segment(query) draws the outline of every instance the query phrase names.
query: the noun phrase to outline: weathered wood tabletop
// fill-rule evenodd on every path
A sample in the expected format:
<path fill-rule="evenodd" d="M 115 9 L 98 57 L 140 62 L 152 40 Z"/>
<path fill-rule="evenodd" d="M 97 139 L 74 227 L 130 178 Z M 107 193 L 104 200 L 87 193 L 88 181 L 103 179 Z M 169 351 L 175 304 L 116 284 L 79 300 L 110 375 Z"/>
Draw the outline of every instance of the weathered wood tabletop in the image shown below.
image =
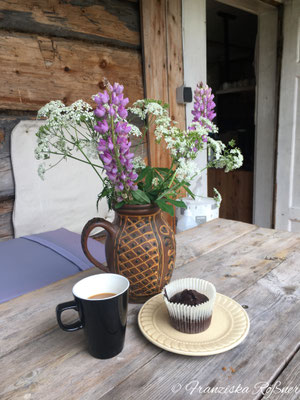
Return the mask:
<path fill-rule="evenodd" d="M 177 265 L 172 278 L 192 276 L 206 279 L 215 284 L 217 291 L 233 298 L 247 309 L 251 324 L 249 335 L 241 345 L 225 353 L 208 357 L 187 357 L 166 352 L 147 341 L 140 332 L 137 323 L 137 316 L 141 305 L 130 304 L 124 351 L 118 356 L 109 360 L 97 360 L 87 353 L 82 331 L 68 333 L 60 330 L 56 322 L 55 311 L 56 304 L 72 299 L 71 289 L 75 282 L 88 275 L 100 272 L 95 269 L 84 272 L 8 302 L 0 305 L 1 332 L 0 367 L 0 398 L 33 400 L 60 399 L 122 400 L 131 399 L 197 399 L 204 395 L 208 399 L 282 399 L 295 400 L 300 398 L 300 234 L 265 229 L 239 222 L 219 219 L 177 235 Z M 269 388 L 266 394 L 261 393 L 263 388 Z"/>

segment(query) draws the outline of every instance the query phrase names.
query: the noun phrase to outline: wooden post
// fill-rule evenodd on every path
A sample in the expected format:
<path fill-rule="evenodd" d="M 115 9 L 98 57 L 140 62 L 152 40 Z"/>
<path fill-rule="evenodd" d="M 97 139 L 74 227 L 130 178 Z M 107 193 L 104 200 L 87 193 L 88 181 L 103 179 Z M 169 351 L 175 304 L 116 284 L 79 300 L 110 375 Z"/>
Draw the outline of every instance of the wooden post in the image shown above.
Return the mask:
<path fill-rule="evenodd" d="M 176 99 L 176 88 L 183 84 L 182 33 L 182 13 L 181 0 L 141 0 L 141 24 L 143 49 L 144 77 L 145 97 L 160 100 L 170 105 L 170 115 L 173 120 L 176 120 L 181 128 L 185 128 L 185 106 L 177 104 Z M 164 142 L 157 145 L 154 138 L 153 129 L 149 131 L 148 140 L 148 157 L 150 165 L 160 167 L 170 167 L 171 163 L 171 158 Z M 166 214 L 165 216 L 172 228 L 175 229 L 175 219 Z"/>

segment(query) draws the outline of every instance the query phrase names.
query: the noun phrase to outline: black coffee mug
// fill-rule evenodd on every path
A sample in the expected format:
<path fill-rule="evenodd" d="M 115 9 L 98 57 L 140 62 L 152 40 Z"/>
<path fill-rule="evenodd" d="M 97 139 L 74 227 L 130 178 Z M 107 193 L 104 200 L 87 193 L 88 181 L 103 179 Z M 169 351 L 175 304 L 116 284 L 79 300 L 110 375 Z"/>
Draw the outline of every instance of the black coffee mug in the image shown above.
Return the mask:
<path fill-rule="evenodd" d="M 129 281 L 124 277 L 117 274 L 103 273 L 85 278 L 75 284 L 72 290 L 75 300 L 60 304 L 56 308 L 56 314 L 58 323 L 61 329 L 72 332 L 83 328 L 88 341 L 88 349 L 91 355 L 97 358 L 105 359 L 113 357 L 121 352 L 124 345 L 126 325 L 129 287 Z M 64 324 L 61 320 L 61 315 L 63 311 L 72 309 L 78 311 L 79 315 L 79 320 L 71 324 Z M 90 298 L 99 294 L 109 296 L 102 298 Z"/>

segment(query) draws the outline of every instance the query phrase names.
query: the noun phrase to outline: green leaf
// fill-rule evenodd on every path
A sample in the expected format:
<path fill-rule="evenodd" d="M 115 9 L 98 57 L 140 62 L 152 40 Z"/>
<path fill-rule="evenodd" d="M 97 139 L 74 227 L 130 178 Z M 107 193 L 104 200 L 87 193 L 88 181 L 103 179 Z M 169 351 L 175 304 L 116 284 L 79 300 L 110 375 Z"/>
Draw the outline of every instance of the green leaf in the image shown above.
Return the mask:
<path fill-rule="evenodd" d="M 146 166 L 140 173 L 137 179 L 137 181 L 141 181 L 147 174 L 150 171 L 148 170 L 152 168 L 148 166 Z"/>
<path fill-rule="evenodd" d="M 132 195 L 134 199 L 138 201 L 139 203 L 144 204 L 149 204 L 150 202 L 150 200 L 148 196 L 144 192 L 139 189 L 132 191 Z"/>
<path fill-rule="evenodd" d="M 168 202 L 172 204 L 177 207 L 183 208 L 187 208 L 186 204 L 183 201 L 179 200 L 173 200 L 168 198 Z"/>
<path fill-rule="evenodd" d="M 194 199 L 195 199 L 195 195 L 193 193 L 188 187 L 184 185 L 183 187 L 190 196 Z"/>
<path fill-rule="evenodd" d="M 153 175 L 153 171 L 152 168 L 146 176 L 145 181 L 145 190 L 146 190 L 150 189 L 152 185 Z"/>
<path fill-rule="evenodd" d="M 174 216 L 174 209 L 172 205 L 168 204 L 163 200 L 156 200 L 156 204 L 164 211 L 168 213 L 172 216 Z"/>
<path fill-rule="evenodd" d="M 169 171 L 169 168 L 158 167 L 156 168 L 155 169 L 155 170 L 161 172 L 165 172 L 169 173 L 170 169 Z"/>
<path fill-rule="evenodd" d="M 114 208 L 117 209 L 121 208 L 125 203 L 124 201 L 123 201 L 119 203 L 115 203 L 114 206 Z"/>

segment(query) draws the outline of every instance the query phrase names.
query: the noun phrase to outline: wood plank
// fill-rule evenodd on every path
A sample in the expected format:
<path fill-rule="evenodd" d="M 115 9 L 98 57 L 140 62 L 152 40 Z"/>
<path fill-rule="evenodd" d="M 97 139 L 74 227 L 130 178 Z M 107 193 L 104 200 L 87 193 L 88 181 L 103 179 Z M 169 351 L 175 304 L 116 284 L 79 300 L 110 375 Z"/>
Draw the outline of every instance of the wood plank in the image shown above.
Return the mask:
<path fill-rule="evenodd" d="M 0 204 L 0 241 L 11 239 L 13 236 L 12 214 L 13 208 L 13 199 L 8 199 L 10 200 L 1 201 Z"/>
<path fill-rule="evenodd" d="M 176 267 L 184 265 L 196 259 L 202 255 L 217 249 L 234 240 L 256 229 L 255 225 L 240 223 L 233 221 L 221 219 L 216 219 L 209 222 L 186 231 L 177 234 L 176 237 L 177 246 Z"/>
<path fill-rule="evenodd" d="M 270 396 L 272 395 L 272 400 L 298 400 L 300 393 L 299 381 L 300 371 L 300 352 L 299 349 L 287 366 L 272 385 L 268 388 L 266 393 L 261 400 L 270 399 Z"/>
<path fill-rule="evenodd" d="M 141 0 L 141 16 L 142 32 L 143 54 L 145 89 L 145 97 L 163 101 L 162 102 L 168 103 L 169 99 L 168 92 L 168 79 L 167 40 L 166 13 L 166 0 L 154 0 L 149 1 Z M 150 166 L 169 167 L 171 163 L 171 158 L 163 140 L 158 146 L 155 142 L 154 130 L 151 128 L 148 137 L 148 149 Z"/>
<path fill-rule="evenodd" d="M 39 1 L 31 0 L 24 2 L 17 2 L 13 0 L 0 0 L 0 28 L 12 31 L 31 33 L 45 34 L 50 36 L 84 40 L 96 43 L 135 48 L 140 48 L 139 15 L 139 5 L 125 1 L 115 0 L 108 1 L 100 0 L 96 2 L 81 0 L 74 2 L 62 2 L 58 0 L 43 0 Z"/>
<path fill-rule="evenodd" d="M 213 188 L 216 188 L 222 196 L 222 201 L 219 214 L 220 218 L 231 219 L 245 222 L 252 223 L 253 205 L 253 172 L 251 171 L 237 170 L 225 173 L 223 169 L 218 169 L 210 168 L 208 171 L 208 196 L 214 197 Z"/>
<path fill-rule="evenodd" d="M 185 104 L 177 104 L 176 93 L 176 89 L 184 84 L 183 63 L 183 53 L 182 30 L 182 0 L 167 0 L 166 20 L 167 30 L 167 49 L 168 71 L 168 99 L 170 116 L 172 120 L 177 122 L 180 129 L 185 130 L 186 128 L 186 115 Z M 180 197 L 185 197 L 186 193 L 183 188 L 180 192 Z M 176 230 L 176 219 L 173 219 L 173 230 Z"/>
<path fill-rule="evenodd" d="M 31 35 L 11 33 L 1 31 L 0 36 L 1 45 L 0 50 L 0 109 L 31 110 L 36 110 L 51 100 L 59 99 L 68 104 L 80 99 L 84 100 L 92 104 L 91 96 L 99 91 L 99 87 L 103 90 L 103 78 L 107 77 L 111 82 L 117 81 L 125 85 L 125 94 L 129 97 L 131 102 L 143 97 L 143 90 L 141 56 L 138 51 L 112 48 L 97 44 Z M 130 74 L 127 72 L 130 67 Z"/>
<path fill-rule="evenodd" d="M 141 22 L 142 44 L 145 90 L 145 94 L 146 98 L 160 100 L 165 103 L 169 102 L 168 89 L 168 71 L 167 48 L 166 4 L 167 0 L 141 0 L 140 4 L 141 8 Z M 148 141 L 147 145 L 149 165 L 159 167 L 170 167 L 171 163 L 171 158 L 166 147 L 166 143 L 162 140 L 160 144 L 155 143 L 154 128 L 150 127 L 147 137 Z M 175 225 L 175 218 L 164 212 L 163 217 L 174 231 Z"/>
<path fill-rule="evenodd" d="M 150 0 L 152 1 L 141 0 L 141 14 L 142 36 L 144 69 L 145 91 L 146 97 L 160 100 L 170 105 L 170 113 L 171 117 L 179 122 L 182 129 L 185 125 L 185 111 L 184 106 L 176 104 L 176 88 L 183 84 L 183 68 L 182 27 L 182 16 L 181 1 L 177 0 Z M 155 143 L 154 129 L 149 129 L 148 140 L 148 157 L 150 165 L 161 167 L 170 167 L 171 163 L 171 158 L 165 142 L 161 141 L 159 145 Z M 167 213 L 163 216 L 175 231 L 175 218 L 170 217 Z"/>
<path fill-rule="evenodd" d="M 22 343 L 26 343 L 28 339 L 35 337 L 35 335 L 40 336 L 44 331 L 48 330 L 49 325 L 45 328 L 42 322 L 38 325 L 41 327 L 37 330 L 31 323 L 30 319 L 23 314 L 27 309 L 35 318 L 50 319 L 53 327 L 56 323 L 51 318 L 51 306 L 54 310 L 58 298 L 62 301 L 66 301 L 71 291 L 72 285 L 79 279 L 81 279 L 81 275 L 79 274 L 71 278 L 60 281 L 54 284 L 25 295 L 17 298 L 9 302 L 0 305 L 1 315 L 6 315 L 2 323 L 8 326 L 8 321 L 10 321 L 9 327 L 14 330 L 0 330 L 0 341 L 6 344 L 0 350 L 0 356 L 7 352 L 13 351 L 18 346 Z M 236 234 L 231 233 L 230 236 L 232 241 L 237 239 L 242 234 L 242 227 L 244 234 L 248 229 L 248 225 L 234 222 L 228 226 L 228 230 L 226 230 L 223 224 L 223 230 L 219 228 L 221 221 L 213 227 L 213 221 L 203 225 L 199 230 L 205 234 L 206 238 L 210 237 L 210 244 L 208 238 L 207 242 L 206 250 L 215 248 L 213 244 L 220 246 L 221 244 L 228 243 L 228 232 L 236 232 Z M 177 251 L 184 252 L 181 248 L 185 248 L 192 240 L 182 241 L 183 233 L 177 234 Z M 22 321 L 23 326 L 26 331 L 26 335 L 19 329 L 15 330 L 13 321 L 17 321 L 20 315 L 24 315 L 24 321 Z M 45 309 L 38 304 L 29 308 L 30 303 L 35 301 L 39 296 L 45 296 Z M 82 275 L 82 278 L 93 273 L 98 273 L 102 271 L 95 269 L 87 271 Z M 262 235 L 254 236 L 252 250 L 257 240 Z M 198 232 L 193 230 L 193 232 L 187 232 L 196 236 L 203 237 Z M 203 261 L 205 266 L 211 262 L 209 257 Z M 263 238 L 264 242 L 268 244 L 267 233 Z M 220 232 L 223 232 L 223 236 L 227 239 L 222 240 Z M 217 243 L 213 240 L 216 234 L 218 238 Z M 209 225 L 209 229 L 205 229 L 205 225 Z M 176 263 L 176 267 L 181 266 L 181 264 Z M 293 239 L 295 235 L 289 234 Z M 279 241 L 284 238 L 281 235 Z M 277 248 L 277 241 L 274 246 Z M 291 245 L 295 242 L 294 238 Z M 14 303 L 13 307 L 9 304 Z M 13 336 L 14 340 L 10 340 Z M 247 243 L 247 238 L 244 239 Z M 243 228 L 241 225 L 245 225 Z M 49 313 L 47 310 L 49 307 Z"/>
<path fill-rule="evenodd" d="M 168 71 L 168 100 L 171 119 L 178 122 L 178 127 L 182 129 L 186 129 L 185 122 L 185 104 L 178 104 L 176 100 L 176 88 L 182 86 L 184 82 L 183 71 L 183 55 L 182 32 L 182 0 L 167 0 L 166 20 L 167 30 L 167 49 Z"/>
<path fill-rule="evenodd" d="M 156 363 L 155 358 L 162 351 L 146 341 L 138 331 L 136 318 L 140 305 L 130 305 L 127 336 L 124 350 L 117 358 L 99 362 L 85 353 L 81 332 L 70 334 L 61 331 L 57 328 L 53 311 L 57 303 L 70 299 L 71 288 L 78 279 L 99 271 L 90 270 L 0 305 L 1 326 L 6 328 L 0 331 L 2 357 L 0 363 L 4 366 L 0 393 L 4 399 L 24 397 L 27 393 L 36 398 L 47 398 L 47 393 L 54 393 L 59 398 L 63 398 L 62 390 L 69 388 L 69 399 L 84 398 L 88 399 L 99 398 L 107 393 L 107 398 L 129 398 L 128 388 L 132 388 L 131 395 L 136 391 L 136 396 L 140 399 L 141 388 L 134 385 L 144 385 L 153 392 L 153 397 L 146 389 L 145 398 L 168 398 L 171 392 L 164 397 L 167 383 L 173 383 L 176 375 L 173 368 L 177 368 L 183 381 L 193 376 L 200 377 L 207 364 L 211 374 L 222 376 L 222 369 L 212 371 L 221 355 L 208 359 L 180 357 L 163 352 Z M 281 264 L 286 276 L 276 275 L 280 282 L 279 288 L 288 288 L 299 272 L 293 269 L 297 259 L 300 246 L 300 235 L 269 230 L 257 229 L 185 266 L 175 270 L 174 277 L 183 276 L 200 276 L 212 281 L 217 285 L 218 291 L 233 297 L 244 294 L 261 277 L 265 275 L 264 282 L 259 284 L 258 292 L 251 296 L 240 297 L 238 301 L 248 305 L 252 320 L 256 319 L 257 313 L 263 315 L 270 302 L 275 305 L 277 314 L 283 309 L 291 322 L 289 311 L 285 309 L 285 299 L 282 303 L 281 294 L 278 302 L 274 302 L 273 293 L 269 294 L 269 286 L 265 282 L 274 281 L 274 277 L 266 274 Z M 241 346 L 226 355 L 236 354 L 236 358 L 224 365 L 231 365 L 237 369 L 238 358 L 241 354 Z M 297 302 L 299 289 L 289 300 L 289 308 L 298 307 Z M 79 376 L 88 377 L 84 386 Z M 261 336 L 267 327 L 259 325 Z M 257 339 L 255 328 L 251 333 L 251 338 Z M 151 365 L 154 360 L 154 369 L 148 370 L 146 365 Z M 265 334 L 270 337 L 273 326 Z M 169 364 L 173 375 L 169 374 L 169 368 L 165 366 Z M 294 249 L 293 259 L 288 258 Z M 124 387 L 122 381 L 127 382 L 128 387 Z M 251 353 L 254 345 L 250 342 Z M 282 260 L 287 255 L 286 264 Z M 124 381 L 129 375 L 133 377 Z M 160 395 L 155 387 L 159 387 Z M 201 373 L 197 374 L 201 366 Z M 146 374 L 141 376 L 140 371 Z"/>
<path fill-rule="evenodd" d="M 196 386 L 206 388 L 235 387 L 239 385 L 250 388 L 248 393 L 222 393 L 217 395 L 223 399 L 241 399 L 252 400 L 261 398 L 261 394 L 257 387 L 260 382 L 270 382 L 285 364 L 286 361 L 299 345 L 300 329 L 299 319 L 300 315 L 300 288 L 290 284 L 299 278 L 300 266 L 297 260 L 300 255 L 299 250 L 291 255 L 277 268 L 248 288 L 235 298 L 241 304 L 247 305 L 247 310 L 252 324 L 247 338 L 240 346 L 228 352 L 211 357 L 188 357 L 175 355 L 164 351 L 160 353 L 142 368 L 129 377 L 107 394 L 100 398 L 104 400 L 112 398 L 116 400 L 132 398 L 133 392 L 135 397 L 150 400 L 159 398 L 180 400 L 201 394 L 191 388 Z M 206 393 L 206 399 L 216 399 L 216 393 Z"/>

